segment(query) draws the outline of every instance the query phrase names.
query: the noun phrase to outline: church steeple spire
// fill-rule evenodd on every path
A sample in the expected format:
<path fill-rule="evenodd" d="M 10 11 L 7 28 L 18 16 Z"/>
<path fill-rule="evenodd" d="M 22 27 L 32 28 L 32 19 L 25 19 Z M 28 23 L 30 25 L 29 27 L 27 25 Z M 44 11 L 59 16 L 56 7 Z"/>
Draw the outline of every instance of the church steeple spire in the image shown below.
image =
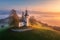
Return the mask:
<path fill-rule="evenodd" d="M 28 16 L 28 12 L 26 8 L 25 13 L 25 17 L 27 17 Z"/>
<path fill-rule="evenodd" d="M 27 21 L 28 11 L 26 9 L 25 12 L 22 12 L 22 17 L 23 27 L 27 27 Z"/>

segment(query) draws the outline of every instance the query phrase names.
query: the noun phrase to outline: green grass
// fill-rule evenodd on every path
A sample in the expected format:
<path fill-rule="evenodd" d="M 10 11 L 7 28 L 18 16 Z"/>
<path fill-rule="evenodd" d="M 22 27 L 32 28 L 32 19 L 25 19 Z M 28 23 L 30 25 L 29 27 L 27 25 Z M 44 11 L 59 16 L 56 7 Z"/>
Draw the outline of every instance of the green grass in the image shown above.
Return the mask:
<path fill-rule="evenodd" d="M 5 30 L 1 32 L 0 33 L 0 40 L 60 40 L 60 34 L 56 32 L 51 30 L 39 29 L 35 29 L 31 31 L 19 32 L 13 32 L 9 30 Z"/>

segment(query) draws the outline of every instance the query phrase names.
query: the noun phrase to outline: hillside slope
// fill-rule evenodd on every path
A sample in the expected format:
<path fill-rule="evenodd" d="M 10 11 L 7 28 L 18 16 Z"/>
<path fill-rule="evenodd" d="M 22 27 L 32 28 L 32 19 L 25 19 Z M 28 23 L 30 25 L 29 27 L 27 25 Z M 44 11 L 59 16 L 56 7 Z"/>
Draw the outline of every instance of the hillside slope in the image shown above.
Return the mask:
<path fill-rule="evenodd" d="M 41 24 L 37 22 L 36 21 L 36 25 L 34 22 L 33 26 L 32 24 L 30 28 L 32 28 L 32 30 L 28 31 L 18 32 L 14 32 L 8 29 L 3 30 L 5 31 L 0 32 L 0 39 L 3 40 L 60 40 L 60 32 L 58 32 L 48 27 L 41 26 L 43 25 Z"/>
<path fill-rule="evenodd" d="M 37 22 L 36 20 L 32 18 L 32 19 L 29 20 L 30 24 L 29 22 L 30 28 L 32 28 L 32 30 L 28 31 L 18 32 L 14 32 L 8 29 L 7 28 L 2 30 L 0 33 L 0 40 L 60 40 L 60 32 L 58 32 L 54 30 L 49 27 L 46 26 L 41 23 Z"/>
<path fill-rule="evenodd" d="M 19 32 L 13 32 L 9 30 L 6 30 L 2 32 L 0 32 L 0 39 L 3 40 L 60 40 L 60 34 L 57 32 L 51 30 L 43 29 L 34 29 L 31 31 Z"/>

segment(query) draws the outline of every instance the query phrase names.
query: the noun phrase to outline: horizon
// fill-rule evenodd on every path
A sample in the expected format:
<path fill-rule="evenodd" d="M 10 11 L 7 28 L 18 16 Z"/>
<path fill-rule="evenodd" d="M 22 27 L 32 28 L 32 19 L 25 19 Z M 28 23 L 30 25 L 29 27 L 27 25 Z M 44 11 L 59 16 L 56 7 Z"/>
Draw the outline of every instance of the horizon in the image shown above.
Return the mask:
<path fill-rule="evenodd" d="M 42 12 L 28 12 L 29 14 L 29 16 L 34 16 L 36 20 L 37 19 L 39 21 L 40 21 L 49 25 L 54 26 L 60 27 L 60 23 L 59 25 L 60 21 L 60 13 L 50 13 L 46 12 L 48 13 Z M 1 16 L 0 14 L 0 19 L 3 19 L 8 17 L 10 12 L 6 14 L 5 15 L 5 11 Z M 21 13 L 17 13 L 20 18 Z M 20 14 L 20 15 L 19 16 L 19 14 Z"/>
<path fill-rule="evenodd" d="M 20 11 L 23 11 L 27 9 L 29 13 L 31 12 L 32 13 L 30 14 L 34 14 L 34 15 L 32 15 L 33 17 L 35 15 L 36 17 L 37 17 L 38 14 L 39 16 L 38 19 L 41 20 L 43 20 L 43 22 L 46 22 L 53 25 L 59 25 L 60 27 L 59 21 L 60 23 L 60 0 L 0 0 L 0 13 L 0 19 L 3 18 L 5 17 L 3 16 L 7 17 L 6 14 L 10 14 L 9 13 L 12 9 L 16 9 L 14 10 L 19 11 L 20 14 Z M 1 14 L 5 14 L 3 15 L 1 15 Z M 37 15 L 36 16 L 35 14 L 36 14 L 37 14 Z M 9 12 L 8 13 L 8 11 L 9 11 Z M 29 11 L 30 11 L 30 12 L 29 12 Z"/>

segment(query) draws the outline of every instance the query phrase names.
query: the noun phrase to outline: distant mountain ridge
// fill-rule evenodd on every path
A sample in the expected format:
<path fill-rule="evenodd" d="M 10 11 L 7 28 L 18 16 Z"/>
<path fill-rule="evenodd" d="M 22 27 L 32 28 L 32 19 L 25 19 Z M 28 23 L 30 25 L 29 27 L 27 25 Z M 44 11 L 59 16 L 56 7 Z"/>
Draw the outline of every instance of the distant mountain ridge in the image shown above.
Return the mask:
<path fill-rule="evenodd" d="M 4 15 L 12 13 L 11 12 L 11 10 L 0 10 L 0 15 Z M 17 10 L 16 11 L 18 14 L 22 12 Z"/>
<path fill-rule="evenodd" d="M 9 16 L 8 18 L 0 19 L 0 23 L 8 23 L 9 19 Z"/>
<path fill-rule="evenodd" d="M 9 14 L 10 11 L 8 10 L 0 10 L 0 15 L 4 15 Z"/>
<path fill-rule="evenodd" d="M 0 10 L 0 15 L 3 15 L 10 14 L 11 10 Z M 29 13 L 34 13 L 32 14 L 39 13 L 43 13 L 45 12 L 36 11 L 32 11 L 28 10 Z M 19 14 L 23 12 L 20 10 L 16 10 L 17 14 Z"/>

